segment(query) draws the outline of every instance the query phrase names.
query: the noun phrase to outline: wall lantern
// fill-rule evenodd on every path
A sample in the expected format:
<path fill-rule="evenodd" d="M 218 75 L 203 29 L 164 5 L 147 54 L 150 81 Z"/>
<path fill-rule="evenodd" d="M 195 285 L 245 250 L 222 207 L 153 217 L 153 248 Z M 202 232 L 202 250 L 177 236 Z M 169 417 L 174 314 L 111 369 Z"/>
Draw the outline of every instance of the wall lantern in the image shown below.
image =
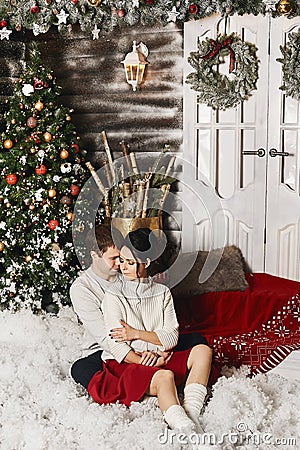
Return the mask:
<path fill-rule="evenodd" d="M 128 53 L 123 61 L 126 77 L 127 82 L 131 85 L 134 91 L 136 91 L 138 85 L 141 84 L 143 79 L 145 68 L 148 63 L 146 59 L 148 55 L 148 49 L 146 45 L 141 42 L 139 45 L 136 45 L 136 41 L 133 41 L 133 48 L 132 52 Z"/>

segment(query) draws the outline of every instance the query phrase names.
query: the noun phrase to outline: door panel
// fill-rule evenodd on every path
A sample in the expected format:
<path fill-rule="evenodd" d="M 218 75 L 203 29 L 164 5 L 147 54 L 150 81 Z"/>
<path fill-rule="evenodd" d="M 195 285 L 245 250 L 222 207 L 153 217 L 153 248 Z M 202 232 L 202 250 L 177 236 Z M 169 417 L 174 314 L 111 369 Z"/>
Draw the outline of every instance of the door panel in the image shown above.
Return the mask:
<path fill-rule="evenodd" d="M 264 270 L 265 179 L 266 158 L 245 153 L 255 151 L 260 148 L 266 149 L 267 141 L 267 129 L 266 124 L 268 92 L 268 63 L 267 58 L 268 42 L 265 33 L 269 18 L 249 16 L 228 18 L 227 33 L 236 32 L 258 47 L 258 57 L 261 61 L 257 89 L 250 99 L 237 107 L 224 111 L 215 111 L 202 104 L 196 104 L 197 93 L 185 84 L 184 103 L 184 159 L 196 168 L 199 192 L 203 190 L 208 180 L 218 199 L 220 207 L 208 214 L 204 207 L 198 210 L 197 218 L 193 222 L 183 209 L 183 230 L 182 243 L 184 252 L 232 244 L 238 245 L 253 270 L 260 271 Z M 193 70 L 187 61 L 190 51 L 196 51 L 198 41 L 210 37 L 215 39 L 218 25 L 221 33 L 224 33 L 224 24 L 217 15 L 195 22 L 185 23 L 185 77 Z M 263 37 L 260 30 L 264 30 Z M 187 186 L 184 191 L 189 191 Z"/>
<path fill-rule="evenodd" d="M 268 156 L 268 170 L 267 191 L 268 195 L 266 224 L 267 234 L 266 259 L 266 272 L 292 279 L 300 280 L 300 188 L 299 184 L 300 174 L 300 102 L 285 96 L 284 92 L 278 90 L 281 83 L 282 65 L 275 60 L 282 56 L 279 46 L 288 42 L 288 33 L 297 31 L 300 26 L 300 17 L 292 19 L 281 18 L 278 27 L 278 22 L 274 20 L 271 23 L 271 31 L 270 36 L 271 48 L 270 93 L 269 121 L 271 125 L 271 131 L 269 141 L 269 149 L 274 149 L 279 152 L 287 152 L 289 156 Z"/>

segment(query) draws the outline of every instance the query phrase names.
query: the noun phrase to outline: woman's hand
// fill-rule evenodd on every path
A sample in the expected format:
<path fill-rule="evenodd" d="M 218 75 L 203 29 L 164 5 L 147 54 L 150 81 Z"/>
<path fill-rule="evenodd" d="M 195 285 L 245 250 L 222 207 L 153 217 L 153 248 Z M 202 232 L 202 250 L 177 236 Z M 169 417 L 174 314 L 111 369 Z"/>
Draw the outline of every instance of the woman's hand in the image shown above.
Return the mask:
<path fill-rule="evenodd" d="M 142 352 L 137 352 L 141 357 L 140 365 L 151 366 L 156 366 L 157 361 L 159 357 L 158 356 L 156 353 L 149 351 L 146 351 Z"/>
<path fill-rule="evenodd" d="M 115 328 L 111 330 L 109 336 L 112 338 L 117 342 L 131 341 L 134 340 L 138 339 L 138 330 L 130 326 L 125 322 L 122 320 L 120 320 L 120 324 L 123 326 L 119 328 Z"/>

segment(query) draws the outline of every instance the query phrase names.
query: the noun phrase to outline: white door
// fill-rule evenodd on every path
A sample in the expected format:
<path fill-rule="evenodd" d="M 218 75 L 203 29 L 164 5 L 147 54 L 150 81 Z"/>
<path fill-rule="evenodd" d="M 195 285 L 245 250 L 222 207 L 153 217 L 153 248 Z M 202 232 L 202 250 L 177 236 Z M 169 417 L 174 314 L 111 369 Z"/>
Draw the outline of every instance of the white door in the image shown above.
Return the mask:
<path fill-rule="evenodd" d="M 189 205 L 189 187 L 184 188 L 184 204 L 182 245 L 184 251 L 213 248 L 234 243 L 240 247 L 248 263 L 257 271 L 264 271 L 265 184 L 266 156 L 260 156 L 259 148 L 266 152 L 267 138 L 267 129 L 266 124 L 268 100 L 268 65 L 265 59 L 268 52 L 268 37 L 265 32 L 268 21 L 265 17 L 243 16 L 235 16 L 228 19 L 226 34 L 235 31 L 247 41 L 252 42 L 258 49 L 257 55 L 261 61 L 257 89 L 250 99 L 237 107 L 224 111 L 215 111 L 203 104 L 196 104 L 197 93 L 185 84 L 184 99 L 184 158 L 195 166 L 199 182 L 198 189 L 201 193 L 207 183 L 202 178 L 207 179 L 219 200 L 219 210 L 205 215 L 205 207 L 193 206 L 197 213 L 194 221 L 185 212 Z M 216 39 L 218 24 L 220 32 L 224 33 L 224 23 L 218 14 L 196 22 L 185 23 L 185 70 L 184 79 L 193 70 L 187 61 L 190 51 L 196 51 L 198 39 L 202 40 L 208 37 Z"/>
<path fill-rule="evenodd" d="M 300 26 L 299 18 L 291 20 L 284 18 L 272 19 L 267 16 L 233 16 L 228 20 L 226 33 L 235 32 L 258 47 L 257 55 L 260 61 L 257 87 L 250 99 L 237 107 L 224 111 L 215 111 L 196 101 L 197 93 L 185 84 L 184 101 L 184 158 L 193 168 L 197 185 L 190 189 L 187 182 L 184 190 L 182 246 L 184 251 L 213 248 L 224 245 L 234 244 L 240 247 L 252 270 L 256 272 L 262 271 L 292 279 L 299 279 L 300 225 L 299 175 L 300 155 L 298 148 L 300 121 L 299 103 L 286 98 L 279 89 L 281 83 L 282 65 L 275 60 L 281 56 L 279 45 L 284 44 L 288 33 Z M 218 28 L 223 34 L 225 22 L 216 15 L 196 22 L 185 23 L 185 77 L 193 70 L 187 61 L 190 52 L 197 50 L 197 39 L 216 38 Z M 205 189 L 213 190 L 218 201 L 209 206 L 197 201 L 197 197 L 202 197 Z M 269 156 L 270 149 L 287 152 L 289 156 Z M 187 181 L 192 175 L 189 167 Z M 193 214 L 187 213 L 192 208 Z"/>
<path fill-rule="evenodd" d="M 273 149 L 273 158 L 268 154 L 267 201 L 266 230 L 266 272 L 291 279 L 300 280 L 300 102 L 284 95 L 278 88 L 282 83 L 281 79 L 282 73 L 282 64 L 275 61 L 282 56 L 279 46 L 289 42 L 288 33 L 297 32 L 300 26 L 300 17 L 291 20 L 280 17 L 279 26 L 277 20 L 272 20 L 270 37 L 271 47 L 271 64 L 269 89 L 270 105 L 269 126 L 270 132 L 268 150 Z"/>

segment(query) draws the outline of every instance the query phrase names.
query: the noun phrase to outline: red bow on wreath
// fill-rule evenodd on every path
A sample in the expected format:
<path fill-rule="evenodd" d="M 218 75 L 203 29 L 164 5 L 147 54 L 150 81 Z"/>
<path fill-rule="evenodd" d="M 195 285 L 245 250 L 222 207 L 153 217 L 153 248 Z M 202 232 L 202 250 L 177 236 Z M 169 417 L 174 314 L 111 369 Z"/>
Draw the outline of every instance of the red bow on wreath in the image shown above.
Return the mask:
<path fill-rule="evenodd" d="M 219 53 L 221 49 L 226 48 L 228 48 L 230 56 L 229 73 L 232 73 L 235 67 L 235 54 L 233 50 L 230 45 L 231 45 L 232 41 L 231 37 L 230 37 L 226 39 L 225 39 L 222 43 L 216 40 L 211 39 L 210 42 L 211 46 L 211 50 L 206 55 L 202 57 L 202 59 L 208 59 L 213 57 Z"/>

